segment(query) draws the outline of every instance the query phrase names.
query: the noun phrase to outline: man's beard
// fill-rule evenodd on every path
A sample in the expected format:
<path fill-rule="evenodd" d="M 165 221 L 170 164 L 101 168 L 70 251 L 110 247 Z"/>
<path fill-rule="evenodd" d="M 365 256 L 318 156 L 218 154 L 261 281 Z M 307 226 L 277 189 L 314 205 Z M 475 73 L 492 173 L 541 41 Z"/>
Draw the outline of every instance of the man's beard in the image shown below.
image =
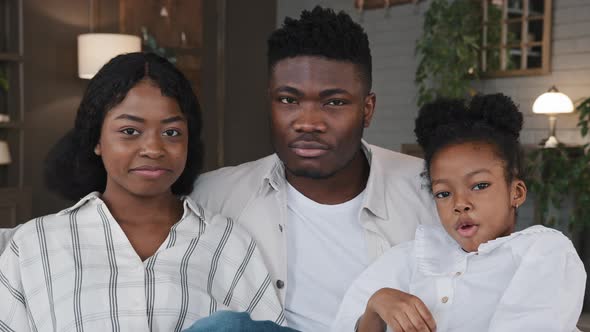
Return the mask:
<path fill-rule="evenodd" d="M 288 168 L 286 164 L 285 166 L 287 170 L 287 171 L 296 177 L 301 177 L 308 178 L 316 180 L 327 179 L 331 177 L 339 171 L 339 169 L 335 171 L 328 173 L 325 174 L 318 170 L 313 170 L 301 169 L 295 170 Z"/>
<path fill-rule="evenodd" d="M 320 170 L 314 169 L 293 169 L 288 167 L 288 165 L 284 164 L 287 171 L 288 172 L 297 177 L 303 177 L 311 179 L 318 180 L 328 179 L 332 177 L 342 170 L 348 167 L 354 160 L 358 153 L 362 153 L 360 146 L 361 145 L 359 142 L 359 147 L 349 160 L 347 160 L 344 164 L 337 168 L 324 173 Z"/>

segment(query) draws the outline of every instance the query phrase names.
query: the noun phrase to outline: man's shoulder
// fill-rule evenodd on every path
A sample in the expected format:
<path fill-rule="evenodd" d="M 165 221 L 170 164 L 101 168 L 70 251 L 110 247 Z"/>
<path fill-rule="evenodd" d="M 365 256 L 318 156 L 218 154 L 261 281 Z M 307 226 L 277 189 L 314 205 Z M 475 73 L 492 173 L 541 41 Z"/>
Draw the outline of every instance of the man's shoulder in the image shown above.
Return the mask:
<path fill-rule="evenodd" d="M 248 162 L 235 166 L 224 167 L 219 169 L 201 174 L 195 183 L 195 191 L 200 191 L 205 188 L 210 189 L 220 186 L 237 185 L 244 183 L 250 184 L 253 182 L 259 184 L 262 179 L 269 173 L 278 160 L 278 157 L 274 154 L 270 155 L 254 161 Z"/>
<path fill-rule="evenodd" d="M 213 171 L 202 174 L 195 183 L 193 191 L 190 195 L 192 199 L 215 213 L 220 213 L 226 216 L 235 217 L 240 214 L 242 210 L 252 196 L 258 193 L 264 182 L 264 178 L 269 175 L 277 164 L 279 160 L 275 154 L 250 162 L 230 167 L 226 167 Z"/>
<path fill-rule="evenodd" d="M 424 163 L 423 159 L 398 152 L 374 145 L 367 144 L 371 151 L 372 157 L 372 163 L 379 163 L 381 166 L 386 168 L 389 172 L 408 173 L 414 175 L 423 171 L 424 167 Z"/>

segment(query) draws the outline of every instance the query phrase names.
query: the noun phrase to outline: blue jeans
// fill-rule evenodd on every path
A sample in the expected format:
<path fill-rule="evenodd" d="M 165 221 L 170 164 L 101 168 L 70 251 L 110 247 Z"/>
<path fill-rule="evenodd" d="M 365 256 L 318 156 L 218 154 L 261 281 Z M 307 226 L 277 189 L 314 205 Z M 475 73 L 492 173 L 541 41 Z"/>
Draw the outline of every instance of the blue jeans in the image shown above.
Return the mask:
<path fill-rule="evenodd" d="M 244 312 L 218 311 L 210 316 L 197 321 L 188 329 L 183 332 L 297 332 L 299 331 L 286 327 L 280 326 L 270 321 L 255 321 L 250 318 L 249 314 Z"/>

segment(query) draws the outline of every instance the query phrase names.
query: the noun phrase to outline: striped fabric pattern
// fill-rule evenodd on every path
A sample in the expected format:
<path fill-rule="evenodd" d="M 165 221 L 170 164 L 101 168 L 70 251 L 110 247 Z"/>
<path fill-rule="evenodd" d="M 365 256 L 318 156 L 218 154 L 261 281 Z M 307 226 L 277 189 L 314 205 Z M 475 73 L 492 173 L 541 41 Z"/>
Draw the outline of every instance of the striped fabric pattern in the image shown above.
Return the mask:
<path fill-rule="evenodd" d="M 97 193 L 92 193 L 70 208 L 56 214 L 38 218 L 20 227 L 0 259 L 0 331 L 181 331 L 197 320 L 219 310 L 247 311 L 257 320 L 270 320 L 282 325 L 285 321 L 284 314 L 266 266 L 256 244 L 251 237 L 230 219 L 211 214 L 188 198 L 184 198 L 184 214 L 181 220 L 172 227 L 168 237 L 153 256 L 142 262 L 131 246 L 127 238 Z"/>

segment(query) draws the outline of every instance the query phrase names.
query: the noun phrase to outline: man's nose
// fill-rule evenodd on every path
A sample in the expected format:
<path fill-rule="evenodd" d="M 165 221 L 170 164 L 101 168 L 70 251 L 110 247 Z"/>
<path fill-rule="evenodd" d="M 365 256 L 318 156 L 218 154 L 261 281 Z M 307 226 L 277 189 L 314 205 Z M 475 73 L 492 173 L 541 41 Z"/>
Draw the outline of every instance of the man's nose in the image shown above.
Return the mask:
<path fill-rule="evenodd" d="M 309 103 L 308 105 L 304 105 L 299 112 L 299 113 L 293 124 L 294 130 L 301 132 L 324 132 L 327 127 L 324 117 L 324 113 L 319 106 L 315 105 L 315 103 Z"/>

